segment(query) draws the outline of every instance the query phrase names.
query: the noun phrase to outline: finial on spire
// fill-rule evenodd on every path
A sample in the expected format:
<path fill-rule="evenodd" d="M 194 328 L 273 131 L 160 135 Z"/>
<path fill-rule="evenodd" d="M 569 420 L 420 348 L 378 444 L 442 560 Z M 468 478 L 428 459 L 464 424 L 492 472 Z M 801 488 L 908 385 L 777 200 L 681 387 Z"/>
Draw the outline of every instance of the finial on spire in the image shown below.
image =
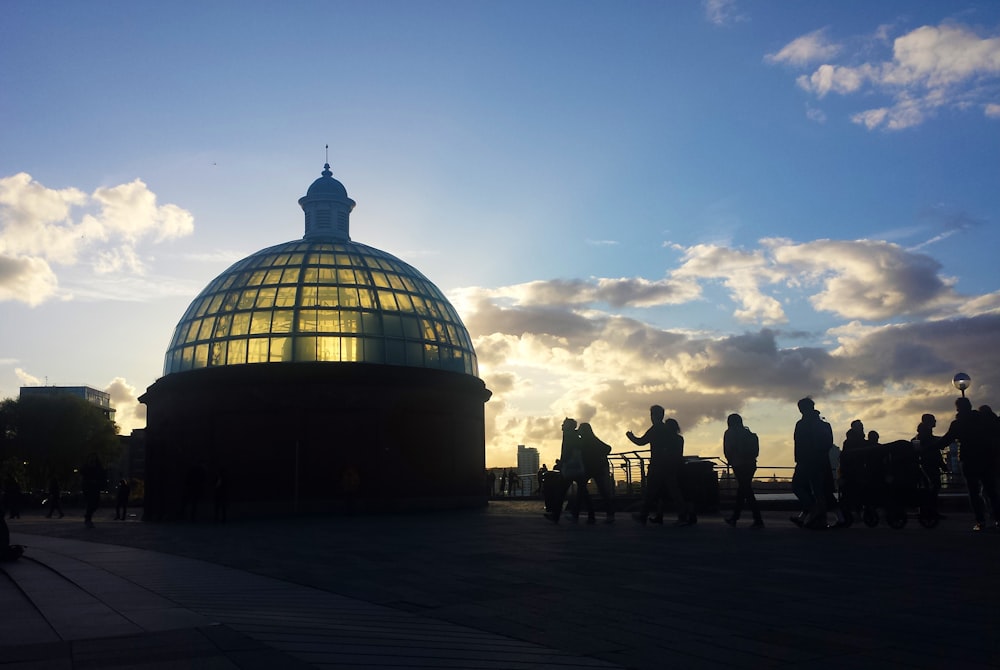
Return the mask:
<path fill-rule="evenodd" d="M 326 144 L 326 159 L 325 161 L 328 165 L 329 161 L 329 146 L 330 145 Z"/>

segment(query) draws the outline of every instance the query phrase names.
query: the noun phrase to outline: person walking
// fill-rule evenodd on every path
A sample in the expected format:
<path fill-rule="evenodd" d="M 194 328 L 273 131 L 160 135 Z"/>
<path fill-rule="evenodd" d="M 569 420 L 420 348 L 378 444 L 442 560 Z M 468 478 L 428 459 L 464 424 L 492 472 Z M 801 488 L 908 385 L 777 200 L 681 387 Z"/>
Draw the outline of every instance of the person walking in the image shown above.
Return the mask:
<path fill-rule="evenodd" d="M 678 422 L 673 417 L 664 421 L 665 409 L 657 404 L 650 408 L 651 425 L 641 437 L 634 435 L 632 431 L 627 431 L 626 436 L 634 445 L 650 445 L 650 458 L 646 480 L 646 491 L 640 513 L 632 516 L 639 523 L 646 524 L 654 505 L 658 508 L 665 497 L 669 497 L 677 508 L 677 519 L 674 526 L 690 525 L 697 522 L 692 509 L 685 501 L 680 484 L 681 470 L 683 466 L 683 439 Z"/>
<path fill-rule="evenodd" d="M 128 503 L 131 488 L 127 480 L 123 478 L 118 481 L 116 492 L 116 497 L 115 520 L 126 520 Z"/>
<path fill-rule="evenodd" d="M 581 452 L 584 467 L 585 487 L 586 481 L 593 480 L 604 503 L 606 514 L 605 523 L 613 523 L 615 519 L 614 501 L 612 495 L 612 487 L 608 459 L 608 455 L 611 451 L 611 446 L 599 439 L 595 434 L 590 424 L 585 422 L 580 424 L 578 430 L 580 437 Z M 588 492 L 588 523 L 595 523 L 596 517 L 592 503 Z"/>
<path fill-rule="evenodd" d="M 723 451 L 727 461 L 733 469 L 733 473 L 737 483 L 736 500 L 732 514 L 724 519 L 730 526 L 735 527 L 741 514 L 744 503 L 748 506 L 753 516 L 752 528 L 759 529 L 764 527 L 762 516 L 754 494 L 752 484 L 757 465 L 757 458 L 759 454 L 759 438 L 743 424 L 743 419 L 738 413 L 728 415 L 727 422 L 728 427 L 723 436 Z"/>
<path fill-rule="evenodd" d="M 800 514 L 790 518 L 798 526 L 813 529 L 827 529 L 826 515 L 828 498 L 833 493 L 827 490 L 826 481 L 830 471 L 829 452 L 833 445 L 833 436 L 831 426 L 822 419 L 811 398 L 807 397 L 799 400 L 797 406 L 802 416 L 795 426 L 793 439 L 795 467 L 792 480 L 792 488 L 802 507 Z"/>
<path fill-rule="evenodd" d="M 983 531 L 986 526 L 986 510 L 988 505 L 994 526 L 1000 527 L 1000 501 L 998 497 L 996 478 L 996 453 L 993 421 L 973 409 L 970 400 L 964 396 L 955 399 L 956 415 L 945 435 L 940 438 L 939 445 L 948 445 L 955 441 L 959 443 L 959 461 L 966 484 L 971 507 L 975 518 L 974 531 Z"/>
<path fill-rule="evenodd" d="M 100 505 L 100 493 L 107 483 L 105 471 L 95 453 L 80 469 L 82 489 L 85 503 L 85 525 L 89 528 L 94 528 L 93 515 Z"/>
<path fill-rule="evenodd" d="M 553 476 L 552 472 L 547 475 L 546 488 L 548 499 L 547 510 L 544 517 L 557 524 L 562 513 L 566 495 L 573 484 L 577 486 L 576 496 L 570 508 L 573 522 L 577 523 L 581 503 L 591 505 L 587 490 L 580 436 L 575 419 L 565 418 L 562 424 L 562 441 L 558 469 L 559 477 L 550 484 L 548 478 Z"/>
<path fill-rule="evenodd" d="M 45 518 L 51 518 L 54 513 L 58 512 L 58 518 L 63 518 L 64 514 L 61 507 L 61 487 L 57 477 L 52 477 L 49 482 L 47 504 L 48 510 Z"/>

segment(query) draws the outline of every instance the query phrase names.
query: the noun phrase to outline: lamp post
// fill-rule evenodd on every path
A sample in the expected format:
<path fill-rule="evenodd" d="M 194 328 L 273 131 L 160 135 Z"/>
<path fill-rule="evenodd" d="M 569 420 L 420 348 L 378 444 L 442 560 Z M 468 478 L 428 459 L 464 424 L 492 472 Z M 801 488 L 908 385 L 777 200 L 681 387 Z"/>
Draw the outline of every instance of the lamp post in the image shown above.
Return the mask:
<path fill-rule="evenodd" d="M 960 372 L 955 375 L 952 382 L 955 387 L 961 391 L 963 399 L 965 396 L 965 391 L 971 384 L 971 380 L 970 376 L 963 372 Z"/>

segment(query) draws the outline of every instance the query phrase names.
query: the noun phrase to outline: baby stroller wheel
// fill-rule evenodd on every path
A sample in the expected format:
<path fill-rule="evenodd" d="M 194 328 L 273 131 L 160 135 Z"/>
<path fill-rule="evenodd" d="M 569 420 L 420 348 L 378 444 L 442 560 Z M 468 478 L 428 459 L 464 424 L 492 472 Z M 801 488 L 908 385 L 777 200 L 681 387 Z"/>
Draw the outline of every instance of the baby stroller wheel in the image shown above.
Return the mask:
<path fill-rule="evenodd" d="M 907 515 L 905 511 L 901 510 L 895 510 L 891 511 L 887 511 L 887 522 L 890 527 L 894 529 L 902 529 L 907 523 Z"/>
<path fill-rule="evenodd" d="M 875 508 L 867 507 L 862 511 L 862 520 L 865 525 L 870 528 L 873 528 L 877 526 L 879 522 L 879 516 L 877 511 Z"/>

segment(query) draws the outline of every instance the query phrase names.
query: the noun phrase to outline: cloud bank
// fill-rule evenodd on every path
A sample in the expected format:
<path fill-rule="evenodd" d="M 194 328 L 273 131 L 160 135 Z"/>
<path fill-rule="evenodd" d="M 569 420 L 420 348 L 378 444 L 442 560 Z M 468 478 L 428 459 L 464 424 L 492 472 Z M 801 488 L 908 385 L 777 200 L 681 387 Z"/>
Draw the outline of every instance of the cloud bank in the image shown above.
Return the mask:
<path fill-rule="evenodd" d="M 825 28 L 794 39 L 777 52 L 765 56 L 765 62 L 801 68 L 820 63 L 811 73 L 797 75 L 796 84 L 820 100 L 831 94 L 843 96 L 857 95 L 866 100 L 881 97 L 887 100 L 887 104 L 861 110 L 851 115 L 851 121 L 868 129 L 900 130 L 919 125 L 942 109 L 978 109 L 987 118 L 1000 118 L 995 96 L 996 84 L 1000 76 L 1000 34 L 982 34 L 970 27 L 956 23 L 943 23 L 937 26 L 921 26 L 892 40 L 891 51 L 886 60 L 861 60 L 862 56 L 887 42 L 885 26 L 870 38 L 854 40 L 862 46 L 853 50 L 829 40 Z M 845 63 L 832 62 L 836 56 L 842 56 Z"/>
<path fill-rule="evenodd" d="M 23 172 L 0 179 L 0 301 L 17 301 L 36 306 L 59 295 L 58 275 L 52 266 L 85 266 L 96 276 L 118 273 L 140 276 L 147 272 L 139 247 L 145 243 L 157 244 L 193 233 L 193 216 L 184 209 L 171 204 L 159 205 L 155 194 L 139 179 L 118 186 L 97 188 L 90 196 L 77 188 L 50 189 Z"/>
<path fill-rule="evenodd" d="M 682 249 L 681 262 L 661 279 L 634 278 L 538 281 L 495 289 L 465 288 L 453 298 L 475 340 L 482 376 L 495 395 L 487 405 L 489 449 L 499 455 L 510 451 L 510 444 L 536 444 L 551 461 L 558 448 L 559 423 L 565 415 L 592 422 L 601 438 L 624 450 L 621 432 L 642 427 L 649 404 L 661 404 L 690 432 L 692 448 L 710 456 L 727 414 L 736 410 L 753 414 L 765 406 L 794 409 L 794 401 L 806 395 L 830 400 L 830 411 L 873 420 L 886 438 L 907 437 L 923 411 L 948 412 L 950 399 L 942 384 L 961 368 L 975 370 L 977 389 L 985 396 L 1000 389 L 1000 353 L 990 342 L 1000 341 L 1000 293 L 977 296 L 960 295 L 934 259 L 887 242 L 823 240 L 801 243 L 767 238 L 751 250 L 702 244 Z M 732 311 L 748 328 L 738 333 L 697 332 L 669 327 L 671 313 L 705 301 L 709 284 L 722 286 L 727 302 L 715 306 Z M 787 308 L 831 314 L 839 325 L 820 332 L 806 333 L 785 329 Z M 791 461 L 790 433 L 776 438 L 769 459 Z"/>

